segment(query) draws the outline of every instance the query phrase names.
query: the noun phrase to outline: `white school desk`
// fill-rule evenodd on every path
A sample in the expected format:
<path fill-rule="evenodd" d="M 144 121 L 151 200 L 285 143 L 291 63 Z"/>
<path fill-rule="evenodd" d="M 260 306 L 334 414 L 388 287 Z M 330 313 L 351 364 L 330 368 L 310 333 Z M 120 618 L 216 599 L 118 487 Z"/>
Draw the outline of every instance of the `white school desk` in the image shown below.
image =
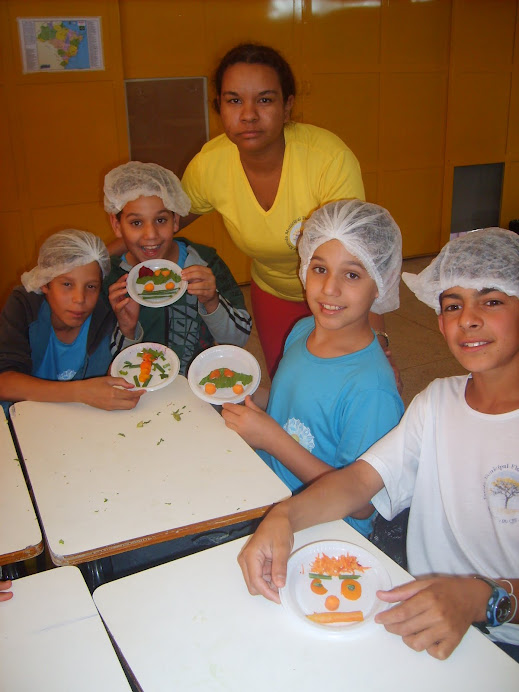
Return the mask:
<path fill-rule="evenodd" d="M 352 639 L 329 639 L 301 624 L 281 606 L 248 593 L 235 557 L 247 539 L 240 539 L 101 586 L 94 593 L 94 600 L 107 627 L 133 675 L 145 692 L 162 692 L 167 689 L 212 692 L 240 692 L 341 690 L 371 692 L 483 691 L 516 692 L 519 688 L 519 665 L 472 627 L 448 661 L 437 661 L 425 652 L 417 653 L 408 648 L 399 637 L 389 634 L 382 626 L 372 625 L 369 631 Z M 296 534 L 295 548 L 315 540 L 338 539 L 353 542 L 375 553 L 389 572 L 394 585 L 408 581 L 409 575 L 348 525 L 341 521 L 315 527 Z"/>
<path fill-rule="evenodd" d="M 78 567 L 62 567 L 12 581 L 13 598 L 8 601 L 0 602 L 0 689 L 6 692 L 32 692 L 39 690 L 86 692 L 106 690 L 112 692 L 129 692 L 130 687 Z"/>
<path fill-rule="evenodd" d="M 28 559 L 37 555 L 43 551 L 42 535 L 40 529 L 12 439 L 8 424 L 3 409 L 0 408 L 0 566 Z"/>
<path fill-rule="evenodd" d="M 12 420 L 33 490 L 51 556 L 55 564 L 78 564 L 164 541 L 261 516 L 271 504 L 290 495 L 286 487 L 243 440 L 228 428 L 213 407 L 194 396 L 185 377 L 178 376 L 174 382 L 161 390 L 145 393 L 133 411 L 105 411 L 80 404 L 61 404 L 22 402 L 10 408 Z"/>

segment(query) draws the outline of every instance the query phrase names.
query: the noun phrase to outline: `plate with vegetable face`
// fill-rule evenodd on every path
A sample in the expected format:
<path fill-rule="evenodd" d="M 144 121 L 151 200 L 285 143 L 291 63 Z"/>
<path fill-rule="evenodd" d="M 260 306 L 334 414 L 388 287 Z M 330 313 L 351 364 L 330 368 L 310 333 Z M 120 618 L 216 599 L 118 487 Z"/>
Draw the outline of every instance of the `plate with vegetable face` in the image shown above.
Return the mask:
<path fill-rule="evenodd" d="M 391 578 L 377 557 L 367 550 L 349 542 L 333 540 L 315 542 L 302 547 L 292 553 L 288 561 L 286 585 L 280 591 L 281 604 L 303 624 L 317 632 L 332 636 L 350 636 L 366 630 L 366 625 L 372 624 L 377 613 L 386 609 L 390 605 L 379 600 L 376 595 L 377 590 L 391 589 Z"/>
<path fill-rule="evenodd" d="M 199 354 L 192 362 L 189 369 L 187 379 L 193 393 L 201 399 L 212 404 L 220 405 L 226 402 L 239 403 L 243 401 L 247 395 L 252 395 L 257 388 L 261 379 L 261 369 L 255 357 L 244 349 L 231 345 L 223 345 L 210 348 Z"/>
<path fill-rule="evenodd" d="M 163 388 L 172 382 L 178 374 L 180 366 L 179 359 L 175 352 L 163 345 L 152 342 L 145 342 L 127 347 L 118 354 L 112 363 L 110 373 L 114 377 L 120 377 L 139 388 L 145 388 L 150 391 L 154 391 Z"/>
<path fill-rule="evenodd" d="M 127 291 L 131 298 L 140 304 L 149 307 L 162 307 L 176 302 L 187 290 L 188 283 L 180 278 L 182 270 L 176 263 L 163 259 L 146 261 L 134 266 L 128 274 L 127 285 Z"/>

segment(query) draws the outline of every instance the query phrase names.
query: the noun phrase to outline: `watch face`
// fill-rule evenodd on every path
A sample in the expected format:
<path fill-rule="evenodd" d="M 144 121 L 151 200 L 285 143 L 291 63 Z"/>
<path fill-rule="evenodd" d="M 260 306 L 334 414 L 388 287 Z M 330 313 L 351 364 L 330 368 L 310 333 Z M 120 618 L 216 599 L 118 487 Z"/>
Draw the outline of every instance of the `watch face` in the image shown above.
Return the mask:
<path fill-rule="evenodd" d="M 495 618 L 499 624 L 505 623 L 510 616 L 511 612 L 511 600 L 509 596 L 502 596 L 497 603 L 495 609 Z"/>

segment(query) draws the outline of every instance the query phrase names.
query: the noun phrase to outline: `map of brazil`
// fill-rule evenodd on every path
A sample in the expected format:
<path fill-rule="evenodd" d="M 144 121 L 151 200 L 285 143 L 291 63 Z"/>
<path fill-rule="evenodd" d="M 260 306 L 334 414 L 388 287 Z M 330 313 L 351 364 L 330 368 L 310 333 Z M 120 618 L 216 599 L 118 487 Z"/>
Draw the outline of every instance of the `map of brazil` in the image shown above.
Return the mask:
<path fill-rule="evenodd" d="M 103 69 L 100 27 L 99 18 L 63 18 L 59 19 L 51 18 L 25 19 L 19 20 L 20 32 L 24 62 L 24 72 L 30 72 Z"/>
<path fill-rule="evenodd" d="M 58 23 L 41 23 L 37 30 L 38 60 L 42 69 L 48 64 L 50 69 L 84 69 L 90 67 L 87 48 L 85 24 L 75 21 L 65 21 Z"/>

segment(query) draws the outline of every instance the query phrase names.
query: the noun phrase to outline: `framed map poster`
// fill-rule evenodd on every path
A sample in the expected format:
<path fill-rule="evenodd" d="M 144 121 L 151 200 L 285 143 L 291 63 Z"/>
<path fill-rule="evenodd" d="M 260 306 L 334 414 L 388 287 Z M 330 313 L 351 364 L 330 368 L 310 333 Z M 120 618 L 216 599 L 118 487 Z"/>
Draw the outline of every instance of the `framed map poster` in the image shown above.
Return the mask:
<path fill-rule="evenodd" d="M 79 17 L 58 18 L 48 17 L 46 18 L 17 18 L 18 23 L 24 73 L 58 72 L 68 70 L 104 70 L 104 64 L 101 31 L 101 17 Z"/>

